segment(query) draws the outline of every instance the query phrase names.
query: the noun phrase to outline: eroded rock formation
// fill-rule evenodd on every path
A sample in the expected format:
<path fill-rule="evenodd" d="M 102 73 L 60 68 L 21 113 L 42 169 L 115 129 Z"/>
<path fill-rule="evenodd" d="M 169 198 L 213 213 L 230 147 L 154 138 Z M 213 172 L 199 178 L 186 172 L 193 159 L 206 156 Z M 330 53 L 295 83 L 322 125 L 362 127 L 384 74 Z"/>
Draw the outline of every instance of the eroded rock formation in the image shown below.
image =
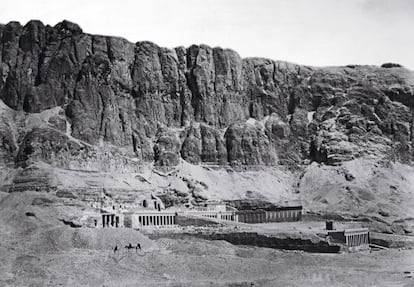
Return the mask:
<path fill-rule="evenodd" d="M 242 59 L 235 51 L 202 45 L 185 48 L 166 49 L 149 42 L 132 43 L 120 38 L 85 34 L 78 25 L 65 20 L 53 27 L 37 21 L 31 21 L 24 26 L 14 21 L 0 27 L 0 98 L 8 107 L 2 107 L 0 153 L 2 161 L 21 164 L 30 159 L 49 161 L 50 157 L 62 155 L 61 165 L 74 161 L 81 151 L 101 146 L 110 146 L 109 153 L 118 152 L 137 159 L 141 162 L 154 162 L 159 165 L 176 165 L 180 157 L 192 163 L 208 162 L 216 164 L 259 165 L 298 164 L 305 160 L 335 164 L 358 157 L 388 155 L 402 161 L 411 162 L 413 154 L 413 124 L 414 86 L 413 73 L 401 67 L 352 66 L 331 68 L 315 68 L 258 58 Z M 10 114 L 41 113 L 57 107 L 60 109 L 57 117 L 45 126 L 29 128 Z M 13 125 L 21 127 L 17 132 Z M 82 148 L 77 140 L 83 141 Z"/>

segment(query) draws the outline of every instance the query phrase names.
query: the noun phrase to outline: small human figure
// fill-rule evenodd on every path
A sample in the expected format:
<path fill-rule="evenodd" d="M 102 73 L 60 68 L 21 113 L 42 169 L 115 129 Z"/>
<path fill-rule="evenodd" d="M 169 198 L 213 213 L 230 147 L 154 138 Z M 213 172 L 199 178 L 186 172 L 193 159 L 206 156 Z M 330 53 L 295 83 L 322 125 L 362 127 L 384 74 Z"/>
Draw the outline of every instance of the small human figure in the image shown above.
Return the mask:
<path fill-rule="evenodd" d="M 116 245 L 114 249 L 114 253 L 116 253 L 118 250 L 118 246 Z"/>
<path fill-rule="evenodd" d="M 131 250 L 130 249 L 134 248 L 130 242 L 129 244 L 125 246 L 125 249 Z"/>
<path fill-rule="evenodd" d="M 138 249 L 141 250 L 141 246 L 139 242 L 135 248 L 137 253 Z"/>

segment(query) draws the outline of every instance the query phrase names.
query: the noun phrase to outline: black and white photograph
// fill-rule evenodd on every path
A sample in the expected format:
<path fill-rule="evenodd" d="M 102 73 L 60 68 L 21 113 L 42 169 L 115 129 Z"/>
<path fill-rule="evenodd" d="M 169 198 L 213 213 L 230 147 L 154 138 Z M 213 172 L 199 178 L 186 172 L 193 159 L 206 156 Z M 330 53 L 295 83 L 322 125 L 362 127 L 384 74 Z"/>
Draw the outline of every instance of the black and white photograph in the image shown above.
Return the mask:
<path fill-rule="evenodd" d="M 414 0 L 35 0 L 3 0 L 0 6 L 0 287 L 40 287 L 44 286 L 141 287 L 414 287 Z"/>

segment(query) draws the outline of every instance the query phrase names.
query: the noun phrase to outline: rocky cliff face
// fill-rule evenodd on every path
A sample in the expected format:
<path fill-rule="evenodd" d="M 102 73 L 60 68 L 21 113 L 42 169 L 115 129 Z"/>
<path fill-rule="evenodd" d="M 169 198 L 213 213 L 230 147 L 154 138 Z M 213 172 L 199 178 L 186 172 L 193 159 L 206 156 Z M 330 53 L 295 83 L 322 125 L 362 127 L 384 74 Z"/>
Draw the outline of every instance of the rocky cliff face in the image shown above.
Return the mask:
<path fill-rule="evenodd" d="M 63 184 L 55 178 L 67 172 L 138 173 L 153 164 L 160 170 L 177 167 L 183 160 L 190 164 L 203 166 L 208 170 L 184 173 L 180 171 L 162 177 L 158 184 L 137 182 L 136 178 L 125 180 L 121 177 L 111 183 L 111 189 L 123 184 L 125 189 L 160 189 L 165 197 L 172 197 L 171 201 L 186 202 L 191 194 L 198 200 L 213 194 L 222 199 L 244 198 L 274 200 L 283 192 L 283 199 L 289 199 L 289 193 L 303 200 L 305 207 L 333 212 L 358 206 L 360 212 L 376 213 L 387 208 L 387 202 L 380 208 L 372 204 L 370 211 L 364 209 L 371 198 L 361 191 L 380 194 L 392 201 L 396 193 L 400 201 L 408 204 L 406 208 L 401 207 L 400 215 L 414 204 L 408 200 L 413 193 L 409 167 L 393 171 L 393 164 L 412 164 L 414 156 L 414 73 L 397 65 L 376 66 L 354 66 L 317 68 L 258 58 L 242 59 L 235 51 L 203 45 L 166 49 L 149 42 L 132 43 L 120 38 L 86 34 L 77 24 L 64 21 L 53 27 L 31 20 L 24 26 L 14 21 L 0 27 L 0 192 L 27 189 L 49 190 Z M 260 173 L 241 173 L 235 176 L 234 171 L 256 171 L 261 168 L 272 178 L 258 185 L 253 184 Z M 386 187 L 376 184 L 379 173 L 383 179 L 392 174 L 402 179 Z M 42 169 L 33 169 L 32 163 L 47 164 L 54 173 L 42 174 Z M 109 177 L 103 174 L 92 186 L 99 185 Z M 70 188 L 80 176 L 71 175 Z M 318 180 L 318 174 L 330 174 L 329 178 Z M 26 178 L 42 178 L 34 185 Z M 78 190 L 88 189 L 87 179 Z M 342 193 L 345 205 L 337 200 Z M 224 192 L 228 185 L 234 194 Z M 355 170 L 371 172 L 355 174 Z M 196 178 L 200 174 L 209 179 Z M 399 205 L 394 202 L 390 210 Z"/>
<path fill-rule="evenodd" d="M 370 66 L 352 66 L 333 68 L 315 68 L 257 58 L 242 59 L 235 51 L 202 45 L 185 48 L 166 49 L 149 42 L 132 43 L 120 38 L 86 34 L 78 25 L 64 21 L 53 27 L 44 25 L 38 21 L 31 21 L 24 26 L 14 21 L 0 27 L 0 99 L 15 113 L 39 113 L 58 108 L 58 116 L 46 125 L 16 134 L 16 130 L 10 129 L 12 119 L 2 113 L 0 154 L 3 162 L 14 162 L 19 165 L 34 157 L 38 160 L 53 162 L 49 154 L 64 155 L 60 161 L 54 163 L 64 167 L 97 146 L 109 147 L 111 153 L 121 153 L 142 163 L 154 161 L 158 165 L 176 165 L 180 157 L 192 163 L 205 163 L 243 165 L 297 165 L 307 160 L 333 164 L 364 156 L 391 156 L 402 161 L 411 161 L 413 154 L 413 126 L 414 86 L 413 73 L 403 68 L 382 68 Z"/>

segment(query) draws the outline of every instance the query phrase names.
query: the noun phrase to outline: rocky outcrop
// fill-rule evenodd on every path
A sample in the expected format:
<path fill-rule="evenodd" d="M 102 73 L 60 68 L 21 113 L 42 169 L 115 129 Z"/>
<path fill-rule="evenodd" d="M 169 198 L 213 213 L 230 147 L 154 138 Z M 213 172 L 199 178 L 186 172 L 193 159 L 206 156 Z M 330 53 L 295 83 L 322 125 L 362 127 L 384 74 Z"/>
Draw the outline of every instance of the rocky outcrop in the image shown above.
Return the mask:
<path fill-rule="evenodd" d="M 95 161 L 94 168 L 109 170 L 121 166 L 134 169 L 136 164 L 152 162 L 160 166 L 175 166 L 181 158 L 195 164 L 204 163 L 226 165 L 285 165 L 296 167 L 303 163 L 314 161 L 334 165 L 360 157 L 388 157 L 393 160 L 411 162 L 413 158 L 413 136 L 414 74 L 401 67 L 350 66 L 333 68 L 316 68 L 259 58 L 243 59 L 233 50 L 197 45 L 186 48 L 166 49 L 149 42 L 132 43 L 120 38 L 85 34 L 78 25 L 65 20 L 53 27 L 37 21 L 31 21 L 24 26 L 14 21 L 0 27 L 0 99 L 5 103 L 0 108 L 0 160 L 4 163 L 14 163 L 19 166 L 26 166 L 32 161 L 44 161 L 64 168 L 71 167 L 85 168 L 85 161 Z M 39 125 L 28 122 L 31 118 L 46 114 L 59 108 L 58 114 Z"/>

